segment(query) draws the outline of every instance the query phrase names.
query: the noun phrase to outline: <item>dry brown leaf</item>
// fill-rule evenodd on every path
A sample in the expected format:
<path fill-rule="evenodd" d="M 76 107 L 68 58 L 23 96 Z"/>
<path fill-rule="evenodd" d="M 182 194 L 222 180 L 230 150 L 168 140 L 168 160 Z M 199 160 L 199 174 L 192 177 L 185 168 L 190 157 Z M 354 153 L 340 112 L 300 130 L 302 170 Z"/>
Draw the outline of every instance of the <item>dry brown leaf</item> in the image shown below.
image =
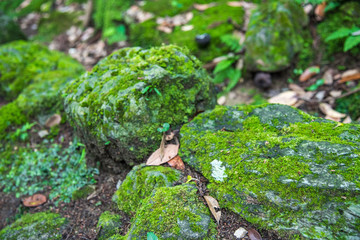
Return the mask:
<path fill-rule="evenodd" d="M 168 162 L 169 165 L 174 168 L 180 170 L 184 170 L 185 168 L 185 167 L 184 163 L 180 157 L 181 156 L 176 155 L 178 156 L 176 156 L 172 159 L 169 161 Z"/>
<path fill-rule="evenodd" d="M 329 104 L 325 103 L 320 103 L 319 107 L 322 112 L 328 117 L 332 118 L 333 119 L 340 119 L 346 117 L 346 114 L 340 113 L 336 111 L 333 109 L 332 108 Z"/>
<path fill-rule="evenodd" d="M 226 3 L 228 4 L 226 5 L 233 7 L 243 7 L 243 3 L 240 1 L 231 1 Z"/>
<path fill-rule="evenodd" d="M 329 85 L 331 85 L 333 82 L 333 69 L 329 69 L 324 73 L 323 78 L 325 82 L 324 83 L 324 84 Z"/>
<path fill-rule="evenodd" d="M 289 83 L 289 89 L 293 90 L 295 92 L 300 96 L 302 96 L 306 94 L 306 93 L 303 88 L 296 84 L 291 83 L 290 85 Z"/>
<path fill-rule="evenodd" d="M 348 70 L 342 73 L 340 78 L 344 78 L 360 73 L 360 71 L 357 69 L 350 69 L 352 70 Z"/>
<path fill-rule="evenodd" d="M 146 163 L 146 165 L 160 165 L 167 162 L 173 158 L 178 154 L 179 145 L 171 144 L 164 146 L 164 152 L 163 157 L 161 153 L 161 148 L 157 149 L 149 158 Z"/>
<path fill-rule="evenodd" d="M 248 235 L 250 239 L 251 240 L 262 240 L 262 238 L 260 234 L 254 229 L 249 229 L 248 231 Z"/>
<path fill-rule="evenodd" d="M 46 120 L 45 125 L 46 127 L 50 128 L 54 126 L 59 125 L 61 121 L 61 116 L 59 114 L 55 114 L 53 115 Z"/>
<path fill-rule="evenodd" d="M 338 82 L 341 83 L 342 83 L 355 80 L 359 80 L 360 78 L 360 73 L 358 73 L 356 74 L 344 77 Z"/>
<path fill-rule="evenodd" d="M 173 131 L 172 130 L 169 134 L 165 135 L 165 140 L 168 141 L 172 140 L 173 139 L 175 135 Z"/>
<path fill-rule="evenodd" d="M 204 196 L 204 198 L 206 201 L 210 210 L 218 224 L 220 224 L 219 223 L 221 216 L 221 212 L 220 207 L 217 200 L 214 198 L 210 196 Z"/>
<path fill-rule="evenodd" d="M 268 100 L 269 103 L 275 103 L 292 106 L 298 101 L 298 97 L 296 92 L 294 91 L 285 91 L 287 92 L 283 92 L 269 99 Z"/>
<path fill-rule="evenodd" d="M 200 11 L 204 11 L 209 8 L 213 7 L 217 4 L 216 3 L 202 4 L 196 4 L 196 3 L 193 5 L 196 10 Z"/>
<path fill-rule="evenodd" d="M 341 97 L 342 91 L 340 90 L 333 90 L 329 92 L 330 96 L 334 97 L 335 98 L 339 97 L 340 95 Z"/>
<path fill-rule="evenodd" d="M 317 6 L 315 9 L 315 15 L 317 20 L 320 21 L 324 19 L 325 15 L 326 2 L 324 2 L 318 5 Z"/>
<path fill-rule="evenodd" d="M 324 117 L 324 118 L 328 120 L 337 121 L 335 122 L 340 122 L 341 120 L 341 118 L 335 118 L 331 116 L 327 115 Z"/>
<path fill-rule="evenodd" d="M 168 34 L 170 34 L 172 32 L 172 28 L 170 27 L 165 26 L 163 25 L 159 25 L 158 27 L 157 25 L 157 30 L 164 32 Z"/>
<path fill-rule="evenodd" d="M 184 31 L 190 31 L 194 29 L 194 26 L 192 25 L 185 25 L 181 27 L 181 30 Z"/>
<path fill-rule="evenodd" d="M 347 116 L 343 121 L 343 123 L 347 124 L 352 122 L 352 120 L 350 116 Z"/>
<path fill-rule="evenodd" d="M 22 200 L 24 206 L 29 207 L 34 207 L 39 206 L 46 202 L 47 200 L 46 196 L 42 194 L 35 194 Z"/>
<path fill-rule="evenodd" d="M 299 80 L 300 82 L 304 82 L 308 80 L 313 76 L 317 74 L 314 70 L 316 68 L 320 68 L 317 66 L 312 66 L 308 68 L 300 75 Z"/>

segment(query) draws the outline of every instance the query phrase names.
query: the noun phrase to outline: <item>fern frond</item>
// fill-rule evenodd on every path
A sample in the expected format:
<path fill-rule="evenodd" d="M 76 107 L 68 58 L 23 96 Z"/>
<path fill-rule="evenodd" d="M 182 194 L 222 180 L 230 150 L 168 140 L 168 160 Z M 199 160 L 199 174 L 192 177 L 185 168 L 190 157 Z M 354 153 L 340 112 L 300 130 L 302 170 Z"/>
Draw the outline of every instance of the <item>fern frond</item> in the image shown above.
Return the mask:
<path fill-rule="evenodd" d="M 345 42 L 344 46 L 344 50 L 345 52 L 351 49 L 357 45 L 360 44 L 360 36 L 350 36 L 352 37 L 348 37 Z"/>
<path fill-rule="evenodd" d="M 237 52 L 241 50 L 242 48 L 242 47 L 239 43 L 239 39 L 236 37 L 230 34 L 226 34 L 226 35 L 221 36 L 221 38 L 220 38 L 222 42 L 223 43 L 229 47 L 232 51 Z"/>
<path fill-rule="evenodd" d="M 348 36 L 353 32 L 352 29 L 346 28 L 341 28 L 339 29 L 328 36 L 325 40 L 326 42 L 337 39 L 343 38 Z"/>

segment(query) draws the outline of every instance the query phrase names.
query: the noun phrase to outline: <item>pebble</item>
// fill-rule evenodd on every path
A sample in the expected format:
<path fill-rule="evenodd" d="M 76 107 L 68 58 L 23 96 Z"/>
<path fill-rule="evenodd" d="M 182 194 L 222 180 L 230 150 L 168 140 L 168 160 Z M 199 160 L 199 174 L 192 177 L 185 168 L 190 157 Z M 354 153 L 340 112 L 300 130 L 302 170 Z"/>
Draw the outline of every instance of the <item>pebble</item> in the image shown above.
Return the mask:
<path fill-rule="evenodd" d="M 234 236 L 237 238 L 235 239 L 239 239 L 244 238 L 247 233 L 247 230 L 241 227 L 239 228 L 235 231 Z"/>
<path fill-rule="evenodd" d="M 39 137 L 42 138 L 43 138 L 49 134 L 47 130 L 42 130 L 38 132 Z"/>
<path fill-rule="evenodd" d="M 217 101 L 218 104 L 220 105 L 224 105 L 226 101 L 226 97 L 225 96 L 221 96 Z"/>

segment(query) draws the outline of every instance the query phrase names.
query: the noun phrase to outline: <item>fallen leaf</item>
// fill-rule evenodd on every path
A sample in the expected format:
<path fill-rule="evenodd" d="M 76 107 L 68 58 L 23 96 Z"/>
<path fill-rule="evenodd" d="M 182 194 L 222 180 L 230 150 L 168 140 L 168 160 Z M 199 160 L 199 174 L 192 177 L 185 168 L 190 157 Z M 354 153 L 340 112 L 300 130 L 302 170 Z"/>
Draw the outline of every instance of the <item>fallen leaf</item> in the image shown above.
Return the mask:
<path fill-rule="evenodd" d="M 335 118 L 331 116 L 327 115 L 324 117 L 324 118 L 328 120 L 337 121 L 335 122 L 340 122 L 341 120 L 341 118 Z"/>
<path fill-rule="evenodd" d="M 320 21 L 324 19 L 325 15 L 326 2 L 324 2 L 318 5 L 317 6 L 315 9 L 315 15 L 317 20 Z"/>
<path fill-rule="evenodd" d="M 359 80 L 360 78 L 360 73 L 358 73 L 356 74 L 347 76 L 342 78 L 339 82 L 340 83 L 342 83 L 355 80 Z"/>
<path fill-rule="evenodd" d="M 170 27 L 165 26 L 163 25 L 159 25 L 158 27 L 157 25 L 157 30 L 164 32 L 168 34 L 170 34 L 172 32 L 172 28 Z"/>
<path fill-rule="evenodd" d="M 53 115 L 46 120 L 45 125 L 46 127 L 50 128 L 54 126 L 59 125 L 61 121 L 61 116 L 59 114 L 55 114 Z"/>
<path fill-rule="evenodd" d="M 210 210 L 217 222 L 219 225 L 219 223 L 221 216 L 221 212 L 220 207 L 217 200 L 214 198 L 210 196 L 204 196 L 204 198 L 206 201 Z"/>
<path fill-rule="evenodd" d="M 308 80 L 313 76 L 319 73 L 320 72 L 320 68 L 317 66 L 313 66 L 308 68 L 300 75 L 299 80 L 300 82 L 304 82 Z"/>
<path fill-rule="evenodd" d="M 171 144 L 169 144 L 164 147 L 164 151 L 163 158 L 161 152 L 161 148 L 157 149 L 149 158 L 146 163 L 146 165 L 159 165 L 163 164 L 167 162 L 173 158 L 178 154 L 179 145 Z"/>
<path fill-rule="evenodd" d="M 225 96 L 221 96 L 217 101 L 218 105 L 224 105 L 226 102 L 226 97 Z"/>
<path fill-rule="evenodd" d="M 289 89 L 290 89 L 294 91 L 300 96 L 302 96 L 306 94 L 306 93 L 303 88 L 298 85 L 292 83 L 290 84 L 289 85 Z"/>
<path fill-rule="evenodd" d="M 169 134 L 165 135 L 165 139 L 166 141 L 170 141 L 174 138 L 175 134 L 172 130 Z"/>
<path fill-rule="evenodd" d="M 330 96 L 331 96 L 335 98 L 339 97 L 340 95 L 341 97 L 342 91 L 338 90 L 333 90 L 329 92 Z"/>
<path fill-rule="evenodd" d="M 332 108 L 329 104 L 325 103 L 320 103 L 319 107 L 322 112 L 327 116 L 334 119 L 338 119 L 341 118 L 339 119 L 346 117 L 346 114 L 340 113 L 336 111 L 333 109 Z"/>
<path fill-rule="evenodd" d="M 355 75 L 359 73 L 360 73 L 360 71 L 357 69 L 350 69 L 352 70 L 348 70 L 344 72 L 341 74 L 341 78 L 345 78 L 350 76 Z"/>
<path fill-rule="evenodd" d="M 47 200 L 46 196 L 42 194 L 35 194 L 22 200 L 24 206 L 29 207 L 34 207 L 39 206 L 46 202 Z"/>
<path fill-rule="evenodd" d="M 342 124 L 343 123 L 347 124 L 352 122 L 352 120 L 350 116 L 348 116 L 343 120 Z"/>
<path fill-rule="evenodd" d="M 323 76 L 324 82 L 325 80 L 324 84 L 329 85 L 331 85 L 333 82 L 333 71 L 332 69 L 328 69 L 324 74 Z"/>
<path fill-rule="evenodd" d="M 185 167 L 184 163 L 180 157 L 181 156 L 176 155 L 178 156 L 176 156 L 172 159 L 169 161 L 168 162 L 169 165 L 174 168 L 180 170 L 184 170 L 185 168 Z"/>
<path fill-rule="evenodd" d="M 269 99 L 268 100 L 269 103 L 275 103 L 292 106 L 298 101 L 298 94 L 294 91 L 285 91 L 287 92 L 283 92 Z"/>
<path fill-rule="evenodd" d="M 49 135 L 49 132 L 46 130 L 42 130 L 38 132 L 39 137 L 42 138 L 47 137 L 45 136 Z"/>
<path fill-rule="evenodd" d="M 239 1 L 230 1 L 232 2 L 227 2 L 227 5 L 233 7 L 243 7 L 243 3 Z"/>
<path fill-rule="evenodd" d="M 181 30 L 184 31 L 190 31 L 195 28 L 194 27 L 193 25 L 192 25 L 185 25 L 181 27 Z"/>
<path fill-rule="evenodd" d="M 308 4 L 303 7 L 305 13 L 308 15 L 312 12 L 313 8 L 313 5 L 312 4 Z"/>
<path fill-rule="evenodd" d="M 260 234 L 254 229 L 249 229 L 248 231 L 248 235 L 250 239 L 251 240 L 262 240 L 262 238 Z"/>
<path fill-rule="evenodd" d="M 213 7 L 217 4 L 216 3 L 202 4 L 196 4 L 196 3 L 193 5 L 196 10 L 200 11 L 204 11 L 209 8 Z"/>

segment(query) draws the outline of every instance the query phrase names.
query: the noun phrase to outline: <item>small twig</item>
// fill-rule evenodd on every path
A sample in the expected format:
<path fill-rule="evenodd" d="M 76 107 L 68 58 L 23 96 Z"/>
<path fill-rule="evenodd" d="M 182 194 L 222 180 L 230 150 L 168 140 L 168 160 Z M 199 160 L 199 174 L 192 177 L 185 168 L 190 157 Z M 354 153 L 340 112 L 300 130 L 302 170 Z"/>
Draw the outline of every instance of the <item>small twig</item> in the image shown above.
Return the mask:
<path fill-rule="evenodd" d="M 337 99 L 349 96 L 360 91 L 360 88 L 356 88 L 358 89 L 353 90 L 341 95 L 338 97 L 335 98 Z"/>

